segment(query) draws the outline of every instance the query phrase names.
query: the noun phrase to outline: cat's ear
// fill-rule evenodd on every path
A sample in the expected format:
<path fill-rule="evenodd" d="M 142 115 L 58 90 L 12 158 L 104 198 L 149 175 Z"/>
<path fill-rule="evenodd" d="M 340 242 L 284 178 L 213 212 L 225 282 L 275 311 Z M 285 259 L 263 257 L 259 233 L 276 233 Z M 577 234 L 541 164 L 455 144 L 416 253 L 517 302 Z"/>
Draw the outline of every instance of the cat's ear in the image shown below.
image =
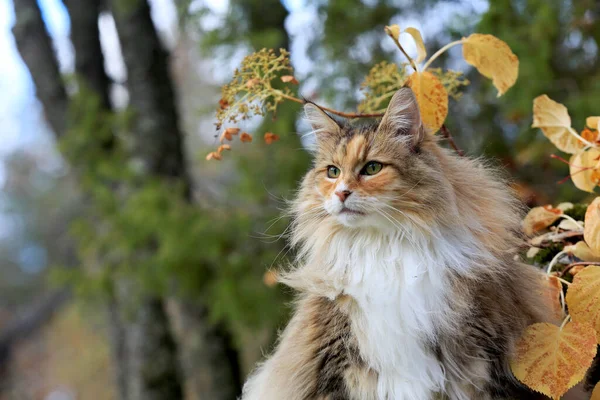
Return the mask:
<path fill-rule="evenodd" d="M 420 114 L 419 107 L 415 96 L 413 92 L 410 88 L 406 87 L 398 90 L 393 96 L 383 117 L 379 126 L 378 131 L 407 141 L 410 145 L 412 149 L 417 149 L 425 137 L 425 131 Z"/>
<path fill-rule="evenodd" d="M 340 134 L 341 130 L 340 125 L 335 120 L 319 107 L 311 102 L 304 105 L 305 118 L 311 125 L 314 133 L 317 138 L 327 136 Z"/>

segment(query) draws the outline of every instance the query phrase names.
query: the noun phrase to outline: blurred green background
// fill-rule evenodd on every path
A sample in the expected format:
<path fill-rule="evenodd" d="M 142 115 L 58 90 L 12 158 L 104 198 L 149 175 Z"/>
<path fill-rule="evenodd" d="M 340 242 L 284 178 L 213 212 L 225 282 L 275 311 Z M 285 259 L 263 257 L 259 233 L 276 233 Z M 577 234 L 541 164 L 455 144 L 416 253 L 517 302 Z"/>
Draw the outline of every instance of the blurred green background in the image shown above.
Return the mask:
<path fill-rule="evenodd" d="M 549 156 L 558 150 L 537 131 L 531 128 L 533 98 L 544 93 L 568 107 L 575 129 L 582 130 L 587 116 L 598 115 L 600 99 L 600 3 L 594 0 L 337 0 L 0 0 L 0 399 L 234 400 L 251 368 L 269 349 L 287 318 L 293 293 L 273 283 L 268 270 L 286 264 L 294 250 L 286 247 L 286 204 L 311 161 L 299 136 L 308 131 L 297 104 L 281 105 L 276 118 L 254 119 L 238 125 L 255 136 L 252 145 L 236 142 L 221 162 L 203 160 L 207 152 L 215 148 L 214 112 L 219 102 L 219 86 L 227 82 L 244 55 L 264 47 L 289 49 L 301 95 L 340 110 L 354 110 L 360 99 L 359 85 L 370 68 L 379 61 L 405 61 L 382 29 L 388 24 L 420 28 L 430 55 L 447 43 L 474 32 L 490 33 L 507 42 L 521 60 L 517 85 L 499 99 L 492 84 L 463 62 L 460 48 L 454 48 L 434 65 L 464 72 L 471 82 L 459 101 L 452 100 L 447 125 L 459 146 L 470 155 L 487 157 L 507 170 L 523 200 L 530 205 L 585 200 L 570 182 L 556 184 L 569 173 L 567 166 Z M 282 139 L 267 147 L 261 139 L 265 132 L 275 132 Z M 403 43 L 412 55 L 415 47 L 408 38 Z"/>

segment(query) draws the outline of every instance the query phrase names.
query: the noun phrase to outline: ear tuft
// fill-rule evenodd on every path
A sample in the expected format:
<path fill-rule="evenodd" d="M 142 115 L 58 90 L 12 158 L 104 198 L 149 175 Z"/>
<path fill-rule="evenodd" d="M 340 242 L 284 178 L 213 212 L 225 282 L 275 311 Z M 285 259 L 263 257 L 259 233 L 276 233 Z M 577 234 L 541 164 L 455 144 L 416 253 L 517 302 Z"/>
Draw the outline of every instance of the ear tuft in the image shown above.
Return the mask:
<path fill-rule="evenodd" d="M 417 149 L 425 136 L 425 130 L 421 118 L 418 104 L 415 96 L 413 92 L 410 88 L 406 87 L 398 90 L 393 96 L 383 117 L 378 129 L 381 132 L 385 132 L 390 135 L 408 139 L 413 149 Z"/>
<path fill-rule="evenodd" d="M 318 106 L 312 103 L 308 103 L 304 106 L 305 118 L 311 125 L 313 129 L 313 133 L 318 137 L 324 134 L 336 134 L 340 132 L 340 127 L 338 123 L 330 116 Z"/>

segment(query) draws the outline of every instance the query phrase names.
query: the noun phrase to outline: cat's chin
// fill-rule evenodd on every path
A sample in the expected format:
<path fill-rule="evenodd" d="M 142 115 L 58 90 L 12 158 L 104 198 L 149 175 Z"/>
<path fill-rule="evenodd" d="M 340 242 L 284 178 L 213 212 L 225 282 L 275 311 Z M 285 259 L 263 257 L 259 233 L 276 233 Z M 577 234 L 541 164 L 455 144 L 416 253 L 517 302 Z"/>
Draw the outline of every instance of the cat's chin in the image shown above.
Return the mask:
<path fill-rule="evenodd" d="M 367 227 L 373 227 L 373 222 L 371 217 L 363 212 L 352 211 L 348 210 L 343 210 L 335 215 L 336 220 L 342 225 L 346 227 L 352 228 Z"/>

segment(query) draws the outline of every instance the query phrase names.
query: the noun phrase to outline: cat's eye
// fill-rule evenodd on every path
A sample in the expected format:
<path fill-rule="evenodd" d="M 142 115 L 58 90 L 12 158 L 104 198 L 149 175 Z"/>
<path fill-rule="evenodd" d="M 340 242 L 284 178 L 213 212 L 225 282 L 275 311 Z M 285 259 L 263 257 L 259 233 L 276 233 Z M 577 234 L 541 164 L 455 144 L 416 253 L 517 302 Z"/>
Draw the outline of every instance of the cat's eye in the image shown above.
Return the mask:
<path fill-rule="evenodd" d="M 382 170 L 383 166 L 381 163 L 374 161 L 370 161 L 365 165 L 361 171 L 361 175 L 374 175 L 378 173 Z"/>
<path fill-rule="evenodd" d="M 340 169 L 334 166 L 328 166 L 327 169 L 327 177 L 330 178 L 334 179 L 339 177 L 340 173 Z"/>

